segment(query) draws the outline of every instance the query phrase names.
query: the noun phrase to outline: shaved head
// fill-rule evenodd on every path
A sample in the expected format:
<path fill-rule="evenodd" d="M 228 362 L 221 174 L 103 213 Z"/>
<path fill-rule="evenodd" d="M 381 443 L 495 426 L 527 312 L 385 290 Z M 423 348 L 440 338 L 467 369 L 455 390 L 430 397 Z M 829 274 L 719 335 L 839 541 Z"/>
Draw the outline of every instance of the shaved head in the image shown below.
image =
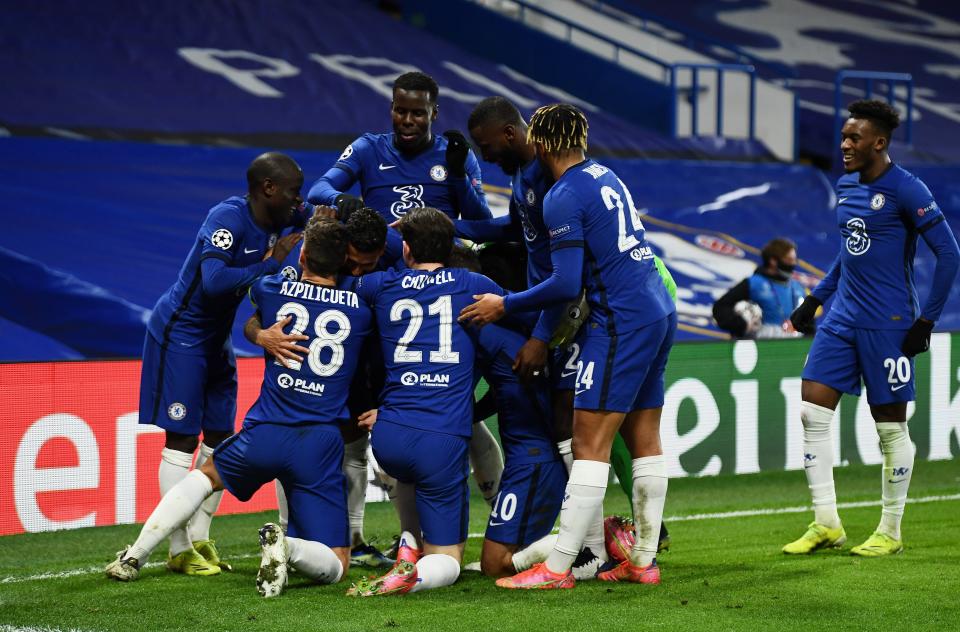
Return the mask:
<path fill-rule="evenodd" d="M 302 175 L 300 167 L 291 157 L 279 152 L 266 152 L 256 157 L 249 166 L 247 172 L 248 189 L 252 192 L 261 186 L 265 180 L 279 181 L 294 179 Z"/>

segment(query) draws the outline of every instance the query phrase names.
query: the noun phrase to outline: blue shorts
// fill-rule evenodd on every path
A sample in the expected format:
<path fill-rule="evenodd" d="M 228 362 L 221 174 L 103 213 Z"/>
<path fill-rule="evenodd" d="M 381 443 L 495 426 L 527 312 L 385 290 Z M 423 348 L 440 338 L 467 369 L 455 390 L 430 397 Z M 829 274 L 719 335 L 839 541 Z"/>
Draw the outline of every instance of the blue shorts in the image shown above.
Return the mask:
<path fill-rule="evenodd" d="M 226 489 L 241 501 L 247 501 L 262 486 L 276 479 L 283 485 L 289 509 L 289 522 L 287 532 L 289 536 L 323 543 L 330 547 L 346 547 L 351 543 L 347 510 L 346 482 L 342 470 L 344 446 L 337 424 L 314 424 L 294 425 L 262 423 L 245 425 L 241 431 L 222 442 L 214 452 L 214 464 Z"/>
<path fill-rule="evenodd" d="M 469 475 L 468 440 L 464 437 L 413 428 L 379 419 L 374 426 L 371 436 L 371 444 L 375 458 L 385 472 L 402 482 L 415 485 L 416 506 L 424 539 L 431 544 L 442 546 L 459 544 L 467 538 L 469 493 L 468 480 Z"/>
<path fill-rule="evenodd" d="M 204 355 L 187 354 L 173 350 L 170 345 L 164 347 L 148 333 L 145 338 L 141 376 L 139 411 L 139 423 L 152 424 L 174 433 L 197 436 L 206 430 L 232 433 L 235 426 L 237 391 L 236 361 L 232 348 L 228 345 L 217 352 Z"/>
<path fill-rule="evenodd" d="M 560 512 L 567 482 L 567 472 L 561 460 L 515 465 L 508 463 L 502 473 L 500 488 L 490 515 L 485 535 L 487 540 L 523 548 L 550 533 Z"/>
<path fill-rule="evenodd" d="M 552 390 L 574 390 L 575 386 L 577 370 L 577 363 L 580 352 L 580 346 L 576 341 L 565 348 L 557 348 L 551 351 L 549 361 Z"/>
<path fill-rule="evenodd" d="M 635 410 L 661 407 L 664 402 L 664 373 L 677 325 L 677 317 L 675 312 L 662 319 L 617 336 L 610 336 L 585 327 L 576 341 L 580 346 L 574 405 L 575 409 L 612 411 L 625 413 Z"/>
<path fill-rule="evenodd" d="M 802 375 L 803 379 L 821 383 L 842 392 L 858 396 L 861 392 L 861 378 L 866 387 L 868 404 L 875 405 L 911 401 L 915 400 L 914 359 L 904 356 L 900 348 L 906 334 L 906 330 L 883 330 L 855 328 L 829 321 L 819 327 L 812 343 Z"/>

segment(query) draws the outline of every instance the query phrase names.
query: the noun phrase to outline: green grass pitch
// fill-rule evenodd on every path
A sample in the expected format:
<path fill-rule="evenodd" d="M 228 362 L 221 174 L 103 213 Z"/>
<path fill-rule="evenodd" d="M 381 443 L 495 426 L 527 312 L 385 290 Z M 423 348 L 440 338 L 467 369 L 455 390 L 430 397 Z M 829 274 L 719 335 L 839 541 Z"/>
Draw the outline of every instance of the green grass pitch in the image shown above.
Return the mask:
<path fill-rule="evenodd" d="M 581 582 L 573 591 L 517 592 L 499 589 L 479 573 L 465 572 L 454 586 L 414 595 L 363 600 L 345 597 L 344 590 L 364 572 L 354 568 L 338 586 L 316 586 L 294 576 L 284 595 L 268 601 L 257 596 L 253 582 L 258 564 L 257 527 L 275 516 L 262 514 L 216 518 L 212 530 L 224 557 L 234 562 L 235 572 L 211 578 L 191 578 L 168 573 L 160 564 L 147 567 L 136 584 L 120 584 L 106 580 L 100 571 L 120 547 L 134 539 L 139 526 L 106 527 L 0 538 L 0 630 L 241 630 L 248 631 L 365 630 L 515 630 L 532 631 L 669 629 L 674 630 L 947 630 L 960 628 L 960 468 L 956 461 L 918 463 L 911 488 L 911 499 L 940 497 L 931 501 L 908 504 L 904 521 L 905 554 L 883 559 L 861 559 L 849 556 L 849 548 L 867 538 L 879 520 L 879 505 L 840 508 L 849 539 L 844 551 L 826 551 L 800 558 L 783 556 L 779 548 L 802 533 L 812 514 L 804 512 L 706 518 L 697 514 L 796 507 L 810 502 L 801 471 L 671 480 L 666 510 L 673 548 L 660 556 L 664 584 L 658 587 Z M 879 465 L 836 469 L 839 502 L 879 501 Z M 387 544 L 398 528 L 390 504 L 379 503 L 367 508 L 367 535 Z M 627 501 L 616 485 L 609 488 L 605 513 L 627 513 Z M 474 494 L 470 532 L 482 532 L 488 511 Z M 464 561 L 478 560 L 480 538 L 470 538 Z M 151 561 L 163 560 L 159 550 Z"/>

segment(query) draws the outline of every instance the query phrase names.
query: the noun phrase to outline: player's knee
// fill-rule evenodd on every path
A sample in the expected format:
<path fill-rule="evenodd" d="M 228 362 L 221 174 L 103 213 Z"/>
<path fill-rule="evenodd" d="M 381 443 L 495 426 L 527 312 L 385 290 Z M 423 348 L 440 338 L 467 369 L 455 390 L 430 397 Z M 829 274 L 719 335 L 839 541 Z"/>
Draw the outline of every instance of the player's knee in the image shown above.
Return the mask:
<path fill-rule="evenodd" d="M 191 454 L 196 450 L 199 442 L 199 435 L 187 435 L 166 431 L 165 447 L 169 449 Z"/>
<path fill-rule="evenodd" d="M 212 456 L 201 465 L 200 470 L 210 481 L 214 492 L 219 491 L 223 489 L 223 484 L 218 472 L 214 464 L 214 457 Z"/>
<path fill-rule="evenodd" d="M 485 576 L 496 578 L 512 575 L 515 571 L 512 562 L 512 552 L 502 544 L 485 541 L 481 554 L 481 571 Z"/>
<path fill-rule="evenodd" d="M 216 448 L 223 441 L 230 437 L 233 433 L 229 431 L 204 431 L 203 438 L 204 444 L 211 448 Z"/>

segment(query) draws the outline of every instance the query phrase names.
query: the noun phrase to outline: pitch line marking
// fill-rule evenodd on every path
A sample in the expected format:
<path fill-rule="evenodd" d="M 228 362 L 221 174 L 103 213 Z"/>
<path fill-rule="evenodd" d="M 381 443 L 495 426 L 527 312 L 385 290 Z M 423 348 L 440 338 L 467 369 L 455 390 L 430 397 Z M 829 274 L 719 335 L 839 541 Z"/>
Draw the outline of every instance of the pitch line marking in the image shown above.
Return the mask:
<path fill-rule="evenodd" d="M 812 506 L 804 506 L 731 511 L 725 512 L 695 514 L 665 517 L 665 522 L 673 522 L 737 518 L 744 517 L 802 513 L 812 511 Z M 90 574 L 98 574 L 103 572 L 103 566 L 90 567 L 56 572 L 48 572 L 27 576 L 10 576 L 0 579 L 0 585 L 50 579 L 59 579 Z M 946 502 L 960 500 L 959 494 L 939 495 L 916 498 L 908 498 L 906 502 L 918 504 L 938 502 Z M 859 501 L 838 503 L 838 509 L 857 508 L 877 506 L 881 506 L 882 501 Z M 252 554 L 231 555 L 231 559 L 246 559 L 258 557 L 260 553 Z M 149 562 L 143 568 L 150 568 L 161 566 L 166 562 Z M 484 537 L 484 533 L 469 533 L 468 538 L 475 539 Z M 0 632 L 6 632 L 1 626 Z"/>

